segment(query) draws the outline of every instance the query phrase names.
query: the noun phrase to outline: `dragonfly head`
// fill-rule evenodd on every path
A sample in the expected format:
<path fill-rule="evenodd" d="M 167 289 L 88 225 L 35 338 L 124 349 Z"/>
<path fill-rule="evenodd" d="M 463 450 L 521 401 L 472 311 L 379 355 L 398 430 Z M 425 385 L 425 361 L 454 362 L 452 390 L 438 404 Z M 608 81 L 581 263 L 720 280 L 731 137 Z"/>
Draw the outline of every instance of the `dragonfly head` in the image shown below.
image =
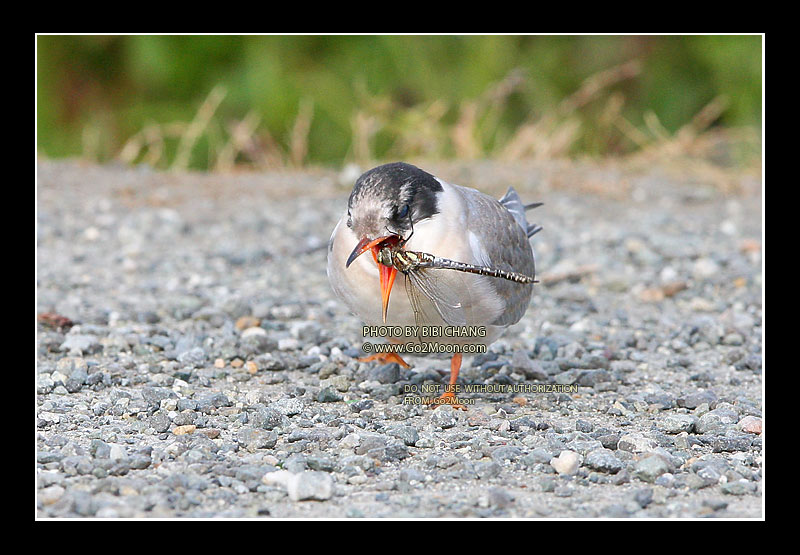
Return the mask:
<path fill-rule="evenodd" d="M 377 256 L 376 262 L 383 265 L 388 266 L 394 266 L 393 257 L 393 249 L 387 246 L 382 248 L 378 251 Z"/>

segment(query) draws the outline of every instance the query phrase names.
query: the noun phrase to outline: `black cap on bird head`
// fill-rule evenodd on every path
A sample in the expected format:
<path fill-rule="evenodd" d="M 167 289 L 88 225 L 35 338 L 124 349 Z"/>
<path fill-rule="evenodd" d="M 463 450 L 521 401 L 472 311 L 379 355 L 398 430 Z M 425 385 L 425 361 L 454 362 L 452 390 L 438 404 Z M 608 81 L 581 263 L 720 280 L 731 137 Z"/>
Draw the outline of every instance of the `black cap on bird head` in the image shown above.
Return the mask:
<path fill-rule="evenodd" d="M 412 224 L 432 217 L 439 212 L 438 195 L 444 190 L 434 176 L 410 164 L 402 162 L 396 162 L 379 166 L 367 171 L 358 178 L 348 201 L 348 214 L 351 227 L 357 236 L 374 238 L 387 234 L 387 229 L 398 236 L 409 232 Z"/>

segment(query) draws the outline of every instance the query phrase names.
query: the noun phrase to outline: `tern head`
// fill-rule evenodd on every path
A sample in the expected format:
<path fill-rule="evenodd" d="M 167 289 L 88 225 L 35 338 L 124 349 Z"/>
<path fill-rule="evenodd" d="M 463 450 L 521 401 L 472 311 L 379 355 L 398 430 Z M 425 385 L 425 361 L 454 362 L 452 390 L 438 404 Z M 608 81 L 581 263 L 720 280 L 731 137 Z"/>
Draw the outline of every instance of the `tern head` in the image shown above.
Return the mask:
<path fill-rule="evenodd" d="M 399 162 L 379 166 L 364 173 L 357 180 L 348 201 L 347 224 L 359 240 L 346 262 L 347 268 L 359 256 L 369 249 L 379 267 L 383 305 L 383 318 L 385 322 L 389 296 L 396 273 L 396 268 L 378 263 L 378 252 L 386 243 L 395 244 L 408 238 L 416 223 L 433 217 L 439 213 L 438 198 L 443 189 L 438 180 L 432 175 L 410 164 Z"/>

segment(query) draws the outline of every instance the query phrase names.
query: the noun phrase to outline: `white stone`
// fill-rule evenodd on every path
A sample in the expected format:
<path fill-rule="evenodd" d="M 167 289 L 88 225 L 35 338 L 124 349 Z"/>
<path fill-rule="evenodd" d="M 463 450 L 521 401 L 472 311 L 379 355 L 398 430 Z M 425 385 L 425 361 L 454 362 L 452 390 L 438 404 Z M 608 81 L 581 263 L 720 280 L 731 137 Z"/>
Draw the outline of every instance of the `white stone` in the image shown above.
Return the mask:
<path fill-rule="evenodd" d="M 112 460 L 116 460 L 127 459 L 128 457 L 127 453 L 124 447 L 120 445 L 116 444 L 112 444 L 110 447 L 110 453 L 109 458 Z"/>
<path fill-rule="evenodd" d="M 269 472 L 264 475 L 262 479 L 263 483 L 269 485 L 276 485 L 285 488 L 291 500 L 295 501 L 310 500 L 326 500 L 331 498 L 333 494 L 333 480 L 327 472 L 309 471 L 296 474 L 283 470 L 273 472 Z"/>
<path fill-rule="evenodd" d="M 244 339 L 250 337 L 267 336 L 267 331 L 261 327 L 253 326 L 255 327 L 250 327 L 242 331 L 241 336 Z"/>
<path fill-rule="evenodd" d="M 550 465 L 561 475 L 572 475 L 576 473 L 580 464 L 580 457 L 575 451 L 565 450 L 560 453 L 558 457 L 553 457 L 550 462 Z"/>

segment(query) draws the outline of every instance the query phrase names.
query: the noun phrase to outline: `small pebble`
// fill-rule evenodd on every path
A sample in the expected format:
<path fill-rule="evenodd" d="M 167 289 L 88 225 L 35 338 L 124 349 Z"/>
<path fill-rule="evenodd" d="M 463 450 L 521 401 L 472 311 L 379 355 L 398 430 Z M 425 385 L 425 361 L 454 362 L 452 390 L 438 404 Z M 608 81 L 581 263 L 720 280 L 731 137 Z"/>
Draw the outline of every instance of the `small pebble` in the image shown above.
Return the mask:
<path fill-rule="evenodd" d="M 573 451 L 565 450 L 560 453 L 558 457 L 554 457 L 550 460 L 550 464 L 560 475 L 572 475 L 576 473 L 580 465 L 580 456 Z"/>

